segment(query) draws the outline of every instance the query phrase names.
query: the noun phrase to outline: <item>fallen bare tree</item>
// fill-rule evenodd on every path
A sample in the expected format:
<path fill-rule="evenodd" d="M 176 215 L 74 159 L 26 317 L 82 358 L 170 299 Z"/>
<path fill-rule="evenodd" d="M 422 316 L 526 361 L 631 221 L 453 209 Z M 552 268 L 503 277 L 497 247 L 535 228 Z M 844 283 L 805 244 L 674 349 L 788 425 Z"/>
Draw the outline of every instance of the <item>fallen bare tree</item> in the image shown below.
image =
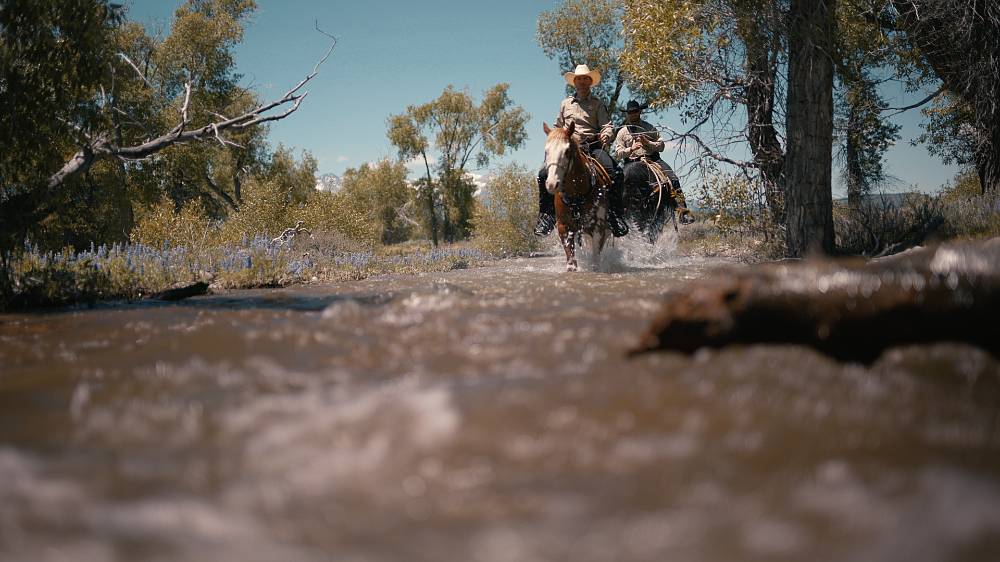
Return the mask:
<path fill-rule="evenodd" d="M 888 346 L 941 341 L 954 341 L 975 344 L 1000 357 L 1000 341 L 992 330 L 1000 311 L 1000 238 L 984 242 L 959 244 L 920 249 L 873 262 L 824 260 L 773 264 L 701 281 L 672 293 L 633 353 L 663 350 L 691 353 L 702 347 L 719 348 L 732 344 L 779 343 L 807 345 L 840 360 L 873 362 Z"/>

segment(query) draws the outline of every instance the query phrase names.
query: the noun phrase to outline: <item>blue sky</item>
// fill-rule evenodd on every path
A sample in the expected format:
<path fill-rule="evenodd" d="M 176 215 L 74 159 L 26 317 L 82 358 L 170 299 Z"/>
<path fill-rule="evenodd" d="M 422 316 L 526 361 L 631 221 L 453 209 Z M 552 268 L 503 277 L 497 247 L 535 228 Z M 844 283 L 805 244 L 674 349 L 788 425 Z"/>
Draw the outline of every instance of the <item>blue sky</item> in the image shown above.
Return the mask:
<path fill-rule="evenodd" d="M 534 39 L 538 13 L 555 8 L 556 2 L 509 0 L 501 2 L 423 1 L 257 0 L 259 7 L 236 53 L 237 68 L 244 76 L 244 84 L 252 86 L 265 100 L 278 97 L 307 74 L 329 45 L 329 40 L 314 29 L 315 23 L 338 39 L 338 45 L 309 87 L 309 96 L 295 114 L 271 126 L 270 141 L 313 153 L 319 162 L 319 171 L 340 174 L 347 168 L 395 154 L 385 135 L 387 116 L 404 111 L 407 105 L 423 103 L 437 97 L 445 87 L 467 88 L 477 101 L 483 91 L 502 81 L 510 84 L 509 96 L 532 116 L 528 126 L 529 139 L 524 147 L 505 156 L 501 161 L 514 161 L 535 169 L 541 163 L 543 143 L 542 121 L 551 122 L 564 95 L 564 84 L 556 62 L 546 58 Z M 958 169 L 945 166 L 922 147 L 911 147 L 909 141 L 920 134 L 918 110 L 896 117 L 903 127 L 901 139 L 888 155 L 887 171 L 900 180 L 895 190 L 907 190 L 911 184 L 931 192 L 952 178 Z M 174 10 L 181 2 L 169 0 L 132 0 L 129 17 L 166 34 Z M 905 96 L 897 89 L 886 89 L 885 94 L 897 96 L 889 105 L 902 106 L 923 96 Z M 670 112 L 648 118 L 653 122 L 662 121 L 680 129 L 679 121 Z"/>

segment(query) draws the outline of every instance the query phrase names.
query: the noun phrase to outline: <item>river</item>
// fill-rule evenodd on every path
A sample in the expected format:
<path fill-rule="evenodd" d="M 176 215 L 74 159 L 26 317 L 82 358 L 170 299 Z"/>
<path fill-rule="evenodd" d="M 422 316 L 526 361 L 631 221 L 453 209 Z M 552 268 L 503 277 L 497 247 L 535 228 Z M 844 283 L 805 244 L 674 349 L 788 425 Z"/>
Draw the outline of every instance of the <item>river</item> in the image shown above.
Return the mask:
<path fill-rule="evenodd" d="M 1000 554 L 1000 363 L 976 347 L 946 343 L 890 349 L 870 366 L 838 363 L 807 348 L 775 345 L 625 356 L 658 310 L 664 290 L 739 266 L 722 260 L 676 257 L 667 246 L 648 255 L 628 244 L 605 271 L 567 274 L 558 256 L 509 260 L 471 270 L 202 296 L 173 304 L 119 303 L 56 313 L 0 314 L 0 561 L 214 560 L 219 561 L 604 561 L 999 560 Z"/>

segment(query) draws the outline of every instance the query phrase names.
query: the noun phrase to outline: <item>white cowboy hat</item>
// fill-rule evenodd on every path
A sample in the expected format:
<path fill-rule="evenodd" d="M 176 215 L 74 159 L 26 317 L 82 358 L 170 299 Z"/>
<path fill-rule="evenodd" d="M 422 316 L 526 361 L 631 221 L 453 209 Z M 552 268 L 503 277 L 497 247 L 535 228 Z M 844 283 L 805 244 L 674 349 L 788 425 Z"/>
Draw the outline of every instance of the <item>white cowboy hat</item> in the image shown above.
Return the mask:
<path fill-rule="evenodd" d="M 592 86 L 596 86 L 601 80 L 601 73 L 597 70 L 590 70 L 588 65 L 582 64 L 577 66 L 573 72 L 568 72 L 563 75 L 568 84 L 574 85 L 574 79 L 578 76 L 589 76 L 592 80 Z"/>

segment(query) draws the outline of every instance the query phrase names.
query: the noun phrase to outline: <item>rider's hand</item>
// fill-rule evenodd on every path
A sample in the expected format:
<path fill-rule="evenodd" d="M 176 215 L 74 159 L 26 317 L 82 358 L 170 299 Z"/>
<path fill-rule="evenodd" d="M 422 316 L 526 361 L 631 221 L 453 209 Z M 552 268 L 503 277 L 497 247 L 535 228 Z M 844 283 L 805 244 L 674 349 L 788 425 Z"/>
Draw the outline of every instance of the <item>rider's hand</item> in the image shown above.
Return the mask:
<path fill-rule="evenodd" d="M 602 131 L 600 134 L 600 141 L 604 144 L 606 144 L 610 139 L 610 134 Z"/>

